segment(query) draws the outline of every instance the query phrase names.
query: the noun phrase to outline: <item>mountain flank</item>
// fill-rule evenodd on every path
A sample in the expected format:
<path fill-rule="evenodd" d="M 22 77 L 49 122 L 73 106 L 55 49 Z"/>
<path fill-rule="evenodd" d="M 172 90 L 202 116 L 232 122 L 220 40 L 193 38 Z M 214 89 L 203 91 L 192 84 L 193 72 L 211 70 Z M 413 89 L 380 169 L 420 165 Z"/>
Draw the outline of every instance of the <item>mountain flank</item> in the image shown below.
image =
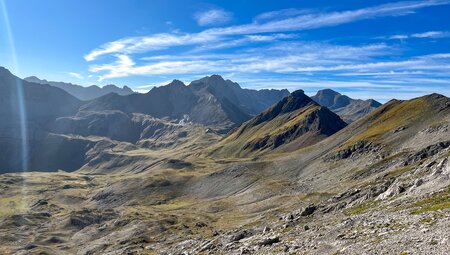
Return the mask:
<path fill-rule="evenodd" d="M 63 90 L 49 85 L 32 83 L 20 79 L 12 74 L 7 70 L 0 67 L 0 117 L 2 121 L 0 123 L 0 146 L 3 148 L 0 157 L 0 172 L 7 171 L 20 171 L 22 167 L 21 162 L 22 145 L 21 141 L 22 137 L 22 131 L 24 128 L 27 138 L 27 150 L 30 157 L 30 162 L 36 162 L 35 170 L 51 170 L 42 166 L 49 161 L 55 161 L 62 162 L 67 157 L 58 157 L 57 154 L 52 154 L 47 157 L 40 157 L 43 147 L 48 148 L 54 146 L 68 151 L 71 149 L 67 146 L 63 146 L 62 140 L 48 138 L 49 133 L 49 129 L 57 118 L 71 115 L 76 113 L 82 104 L 82 102 Z M 22 122 L 21 111 L 25 116 Z"/>
<path fill-rule="evenodd" d="M 247 156 L 260 152 L 270 152 L 276 149 L 292 150 L 308 146 L 317 142 L 335 133 L 345 127 L 346 123 L 335 114 L 326 108 L 319 105 L 310 98 L 304 94 L 303 90 L 298 90 L 285 97 L 276 104 L 245 123 L 230 135 L 218 144 L 213 153 L 214 156 L 238 157 Z"/>

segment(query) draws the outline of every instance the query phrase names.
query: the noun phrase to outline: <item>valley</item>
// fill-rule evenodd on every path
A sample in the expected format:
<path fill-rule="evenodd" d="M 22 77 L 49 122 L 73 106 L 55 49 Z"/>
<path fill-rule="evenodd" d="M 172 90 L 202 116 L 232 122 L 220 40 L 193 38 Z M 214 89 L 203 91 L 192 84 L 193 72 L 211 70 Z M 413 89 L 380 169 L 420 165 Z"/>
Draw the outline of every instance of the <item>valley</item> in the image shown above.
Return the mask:
<path fill-rule="evenodd" d="M 445 254 L 450 247 L 450 98 L 439 94 L 432 94 L 408 100 L 392 100 L 382 105 L 372 100 L 355 100 L 331 91 L 320 92 L 311 98 L 302 91 L 242 89 L 238 84 L 217 75 L 208 76 L 186 85 L 177 80 L 143 94 L 120 95 L 111 93 L 83 102 L 61 88 L 21 80 L 5 69 L 0 70 L 1 133 L 2 155 L 0 161 L 0 254 Z M 22 169 L 20 163 L 20 121 L 16 119 L 14 104 L 6 100 L 16 97 L 15 87 L 22 83 L 26 99 L 28 143 L 30 147 L 29 169 Z"/>

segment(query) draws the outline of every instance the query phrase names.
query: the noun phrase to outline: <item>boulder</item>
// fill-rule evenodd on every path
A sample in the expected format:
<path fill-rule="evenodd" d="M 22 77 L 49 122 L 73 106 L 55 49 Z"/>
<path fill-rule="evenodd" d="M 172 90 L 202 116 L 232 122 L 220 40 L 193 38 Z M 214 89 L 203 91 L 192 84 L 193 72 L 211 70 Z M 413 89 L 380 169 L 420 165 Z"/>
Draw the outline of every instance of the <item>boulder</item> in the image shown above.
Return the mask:
<path fill-rule="evenodd" d="M 280 242 L 280 238 L 277 236 L 273 237 L 270 237 L 263 239 L 260 243 L 261 246 L 269 246 L 276 243 Z"/>

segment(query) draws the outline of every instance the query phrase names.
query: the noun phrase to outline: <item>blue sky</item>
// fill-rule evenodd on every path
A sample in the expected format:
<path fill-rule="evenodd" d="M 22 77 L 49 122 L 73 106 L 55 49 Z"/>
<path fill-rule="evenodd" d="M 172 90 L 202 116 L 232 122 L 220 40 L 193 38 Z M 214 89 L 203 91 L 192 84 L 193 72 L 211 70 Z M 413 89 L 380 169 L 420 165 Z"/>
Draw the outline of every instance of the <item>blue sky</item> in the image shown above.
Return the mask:
<path fill-rule="evenodd" d="M 110 84 L 127 85 L 138 91 L 146 92 L 153 86 L 163 85 L 176 78 L 188 82 L 207 75 L 218 74 L 237 82 L 247 88 L 287 88 L 291 91 L 302 88 L 310 95 L 323 88 L 331 88 L 356 98 L 374 98 L 383 102 L 392 98 L 405 99 L 434 92 L 450 95 L 450 0 L 400 1 L 295 1 L 291 0 L 261 1 L 240 0 L 228 1 L 161 0 L 146 1 L 132 0 L 63 0 L 0 0 L 0 65 L 8 68 L 21 77 L 33 75 L 50 80 L 65 81 L 83 85 L 97 84 L 102 85 Z"/>

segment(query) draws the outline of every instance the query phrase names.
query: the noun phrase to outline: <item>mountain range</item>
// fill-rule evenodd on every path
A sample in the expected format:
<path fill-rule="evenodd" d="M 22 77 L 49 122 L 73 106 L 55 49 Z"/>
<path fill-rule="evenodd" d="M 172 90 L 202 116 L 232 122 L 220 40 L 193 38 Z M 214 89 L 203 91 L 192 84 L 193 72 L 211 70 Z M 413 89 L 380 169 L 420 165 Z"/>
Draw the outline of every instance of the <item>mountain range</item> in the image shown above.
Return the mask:
<path fill-rule="evenodd" d="M 217 133 L 225 133 L 237 126 L 290 93 L 286 90 L 253 90 L 243 89 L 237 84 L 216 75 L 210 76 L 193 82 L 188 86 L 176 80 L 165 86 L 154 88 L 146 94 L 119 95 L 113 92 L 89 101 L 81 101 L 62 89 L 49 85 L 25 81 L 13 75 L 3 67 L 0 74 L 2 94 L 5 99 L 1 101 L 1 116 L 3 120 L 2 135 L 5 144 L 9 148 L 0 161 L 0 171 L 20 171 L 20 121 L 18 117 L 19 109 L 17 89 L 22 88 L 25 105 L 27 134 L 28 134 L 29 165 L 30 169 L 41 171 L 50 171 L 60 169 L 71 171 L 78 169 L 89 162 L 97 150 L 95 146 L 100 142 L 107 142 L 116 146 L 122 142 L 145 147 L 170 147 L 170 143 L 158 143 L 165 138 L 173 136 L 173 132 L 186 132 L 184 125 L 194 129 L 195 124 L 202 125 Z M 153 141 L 157 136 L 159 141 Z"/>
<path fill-rule="evenodd" d="M 110 94 L 92 101 L 84 105 L 80 110 L 87 111 L 117 110 L 128 113 L 141 113 L 153 116 L 159 118 L 168 117 L 174 119 L 182 119 L 187 116 L 191 122 L 207 125 L 215 125 L 224 127 L 226 129 L 239 125 L 273 104 L 290 93 L 286 90 L 254 90 L 242 89 L 238 84 L 228 80 L 224 80 L 221 76 L 213 75 L 193 82 L 187 86 L 180 81 L 176 80 L 165 86 L 156 87 L 145 94 L 137 94 L 126 96 L 121 96 L 114 94 Z"/>
<path fill-rule="evenodd" d="M 213 254 L 445 254 L 450 249 L 448 227 L 450 223 L 450 98 L 439 94 L 432 94 L 408 100 L 391 100 L 382 105 L 374 100 L 356 100 L 331 90 L 321 90 L 310 98 L 302 91 L 242 89 L 239 85 L 218 75 L 208 76 L 188 84 L 175 80 L 165 86 L 156 87 L 145 94 L 122 95 L 111 93 L 86 101 L 77 98 L 61 88 L 22 80 L 0 67 L 0 148 L 0 253 L 13 254 Z M 28 166 L 23 170 L 22 155 L 24 144 L 21 130 L 25 130 Z"/>
<path fill-rule="evenodd" d="M 44 79 L 40 79 L 35 76 L 31 76 L 23 79 L 31 83 L 45 84 L 53 86 L 64 90 L 78 99 L 85 101 L 94 99 L 110 93 L 115 93 L 119 95 L 127 95 L 135 93 L 129 87 L 125 86 L 121 88 L 111 84 L 106 86 L 100 87 L 96 85 L 92 85 L 87 87 L 70 83 L 50 81 Z"/>

